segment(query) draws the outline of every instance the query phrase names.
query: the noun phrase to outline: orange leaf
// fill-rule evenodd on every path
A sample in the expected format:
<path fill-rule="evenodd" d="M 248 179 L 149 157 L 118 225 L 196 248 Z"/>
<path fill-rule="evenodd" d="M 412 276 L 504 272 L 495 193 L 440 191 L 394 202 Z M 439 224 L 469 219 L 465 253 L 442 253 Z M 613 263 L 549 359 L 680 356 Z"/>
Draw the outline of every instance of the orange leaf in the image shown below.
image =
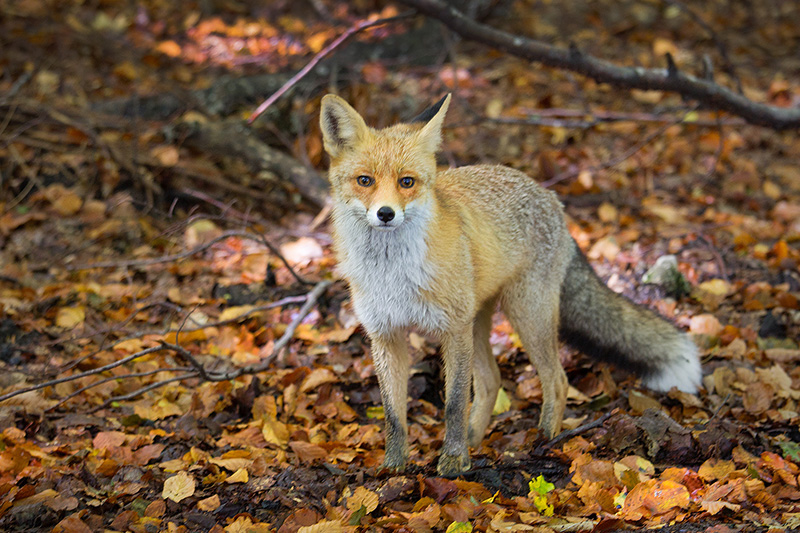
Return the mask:
<path fill-rule="evenodd" d="M 683 509 L 689 505 L 690 497 L 686 487 L 671 480 L 664 481 L 652 479 L 635 486 L 628 495 L 623 506 L 622 514 L 635 520 L 643 516 L 653 516 L 664 513 L 676 507 Z"/>

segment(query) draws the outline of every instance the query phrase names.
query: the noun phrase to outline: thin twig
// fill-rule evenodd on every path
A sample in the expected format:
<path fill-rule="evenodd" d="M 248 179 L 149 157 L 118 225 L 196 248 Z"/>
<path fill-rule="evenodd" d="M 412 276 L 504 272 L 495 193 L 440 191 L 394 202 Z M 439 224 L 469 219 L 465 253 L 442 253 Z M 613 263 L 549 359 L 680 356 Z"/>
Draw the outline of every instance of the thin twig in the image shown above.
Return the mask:
<path fill-rule="evenodd" d="M 252 374 L 260 372 L 268 368 L 294 336 L 295 330 L 311 310 L 318 299 L 332 283 L 328 281 L 321 281 L 308 293 L 306 301 L 280 338 L 275 342 L 272 353 L 257 364 L 246 366 L 229 372 L 219 373 L 209 373 L 209 378 L 213 381 L 218 381 L 229 380 L 247 374 Z"/>
<path fill-rule="evenodd" d="M 415 11 L 408 11 L 398 15 L 381 19 L 373 20 L 363 20 L 347 29 L 346 31 L 314 56 L 305 67 L 298 72 L 279 89 L 263 102 L 248 118 L 247 122 L 251 123 L 284 94 L 303 78 L 324 58 L 343 43 L 354 35 L 369 28 L 395 22 L 415 15 Z"/>
<path fill-rule="evenodd" d="M 220 242 L 232 237 L 238 237 L 256 241 L 261 243 L 274 255 L 278 257 L 297 281 L 305 285 L 311 285 L 311 283 L 296 272 L 277 248 L 273 245 L 262 235 L 236 230 L 229 230 L 203 244 L 179 254 L 163 256 L 154 258 L 124 261 L 116 261 L 102 262 L 85 265 L 72 265 L 65 267 L 69 271 L 78 271 L 99 268 L 126 268 L 148 266 L 181 260 L 192 256 L 208 249 Z"/>
<path fill-rule="evenodd" d="M 46 411 L 51 411 L 62 405 L 71 399 L 90 389 L 111 381 L 141 377 L 144 377 L 163 372 L 189 371 L 193 369 L 186 367 L 170 367 L 166 368 L 161 368 L 148 371 L 137 372 L 108 377 L 89 384 L 71 393 L 57 402 L 57 403 L 47 408 Z"/>
<path fill-rule="evenodd" d="M 173 382 L 191 378 L 196 378 L 213 382 L 231 380 L 243 375 L 256 373 L 266 370 L 281 353 L 285 346 L 291 341 L 298 326 L 311 310 L 325 290 L 331 285 L 331 281 L 320 281 L 305 297 L 305 302 L 280 338 L 275 343 L 272 353 L 256 365 L 251 365 L 228 372 L 209 372 L 193 355 L 180 345 L 166 342 L 162 342 L 157 346 L 152 347 L 139 351 L 119 360 L 101 367 L 70 376 L 51 380 L 35 385 L 10 392 L 0 396 L 0 402 L 4 401 L 19 395 L 62 383 L 76 380 L 93 375 L 97 375 L 148 354 L 170 349 L 191 364 L 193 368 L 190 372 L 143 387 L 128 394 L 111 398 L 89 412 L 94 412 L 114 402 L 127 400 L 138 396 L 143 393 Z M 70 398 L 66 397 L 61 403 Z M 98 384 L 92 384 L 88 388 Z"/>
<path fill-rule="evenodd" d="M 133 399 L 149 391 L 154 390 L 170 383 L 198 377 L 195 371 L 182 375 L 166 379 L 138 389 L 127 394 L 113 397 L 108 399 L 102 404 L 91 409 L 88 413 L 93 413 L 114 403 Z"/>
<path fill-rule="evenodd" d="M 163 350 L 163 346 L 155 346 L 134 353 L 124 358 L 99 368 L 83 372 L 73 375 L 55 379 L 13 391 L 0 396 L 0 402 L 25 393 L 38 390 L 59 384 L 80 379 L 87 376 L 96 375 L 108 370 L 115 368 L 140 357 Z"/>
<path fill-rule="evenodd" d="M 698 14 L 691 9 L 680 0 L 663 0 L 667 3 L 676 7 L 685 13 L 707 32 L 717 48 L 723 61 L 723 67 L 726 73 L 730 75 L 736 85 L 738 94 L 744 94 L 741 80 L 737 74 L 734 66 L 730 58 L 725 45 L 718 36 L 716 31 Z"/>
<path fill-rule="evenodd" d="M 601 417 L 591 422 L 582 425 L 571 430 L 564 431 L 549 441 L 538 447 L 535 453 L 541 453 L 545 450 L 549 449 L 568 439 L 595 428 L 602 426 L 606 420 L 618 413 L 620 409 L 616 408 Z"/>
<path fill-rule="evenodd" d="M 669 128 L 684 121 L 685 117 L 690 113 L 696 110 L 696 106 L 688 111 L 681 117 L 677 118 L 671 122 L 665 124 L 657 129 L 638 143 L 623 153 L 616 157 L 601 164 L 592 166 L 586 169 L 577 169 L 572 171 L 560 173 L 552 178 L 541 183 L 542 187 L 548 187 L 579 175 L 582 171 L 587 170 L 592 172 L 616 166 L 629 158 L 639 151 L 655 139 L 663 134 Z"/>

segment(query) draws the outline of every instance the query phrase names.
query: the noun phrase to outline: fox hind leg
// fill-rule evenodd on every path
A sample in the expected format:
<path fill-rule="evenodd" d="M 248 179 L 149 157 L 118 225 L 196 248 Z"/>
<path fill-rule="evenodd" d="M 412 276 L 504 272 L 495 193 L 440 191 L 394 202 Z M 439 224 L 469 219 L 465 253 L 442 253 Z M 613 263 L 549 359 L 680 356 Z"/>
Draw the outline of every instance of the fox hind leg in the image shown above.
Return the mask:
<path fill-rule="evenodd" d="M 494 299 L 484 305 L 474 320 L 473 333 L 474 358 L 473 363 L 473 403 L 470 411 L 468 444 L 472 447 L 477 447 L 481 442 L 489 425 L 501 382 L 500 370 L 493 355 L 489 341 L 492 323 L 492 317 L 496 303 Z"/>
<path fill-rule="evenodd" d="M 568 387 L 568 382 L 558 355 L 558 326 L 560 287 L 558 283 L 549 283 L 530 272 L 526 277 L 506 289 L 503 294 L 502 307 L 512 326 L 519 336 L 526 351 L 540 377 L 543 393 L 543 398 L 539 426 L 547 438 L 552 438 L 560 432 Z"/>
<path fill-rule="evenodd" d="M 404 471 L 408 458 L 407 401 L 407 392 L 410 364 L 407 347 L 404 335 L 398 331 L 388 335 L 372 335 L 372 356 L 376 374 L 378 378 L 384 411 L 385 429 L 385 456 L 383 467 L 392 471 Z"/>

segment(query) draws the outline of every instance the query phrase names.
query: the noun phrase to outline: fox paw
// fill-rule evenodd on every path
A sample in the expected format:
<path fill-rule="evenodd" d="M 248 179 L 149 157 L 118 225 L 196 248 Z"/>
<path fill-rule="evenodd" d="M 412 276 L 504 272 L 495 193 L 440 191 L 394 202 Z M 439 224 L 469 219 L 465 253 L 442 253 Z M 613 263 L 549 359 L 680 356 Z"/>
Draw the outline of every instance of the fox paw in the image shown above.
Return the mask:
<path fill-rule="evenodd" d="M 407 462 L 407 456 L 400 454 L 394 454 L 387 452 L 383 462 L 381 466 L 381 470 L 396 473 L 402 472 L 405 470 Z"/>
<path fill-rule="evenodd" d="M 452 455 L 443 453 L 440 457 L 437 468 L 437 472 L 443 477 L 456 477 L 468 471 L 470 467 L 470 460 L 468 454 L 458 455 Z"/>

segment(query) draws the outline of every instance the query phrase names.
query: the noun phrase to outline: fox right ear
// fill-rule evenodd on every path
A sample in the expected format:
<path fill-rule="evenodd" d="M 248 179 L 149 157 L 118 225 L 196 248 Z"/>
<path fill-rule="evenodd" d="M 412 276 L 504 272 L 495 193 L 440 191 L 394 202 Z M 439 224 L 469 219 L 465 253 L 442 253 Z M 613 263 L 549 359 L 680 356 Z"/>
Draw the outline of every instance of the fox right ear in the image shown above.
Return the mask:
<path fill-rule="evenodd" d="M 365 137 L 370 130 L 363 119 L 354 108 L 341 98 L 335 95 L 330 94 L 323 97 L 321 105 L 320 122 L 324 147 L 327 153 L 333 158 L 338 157 L 346 149 L 353 146 L 355 142 Z"/>

